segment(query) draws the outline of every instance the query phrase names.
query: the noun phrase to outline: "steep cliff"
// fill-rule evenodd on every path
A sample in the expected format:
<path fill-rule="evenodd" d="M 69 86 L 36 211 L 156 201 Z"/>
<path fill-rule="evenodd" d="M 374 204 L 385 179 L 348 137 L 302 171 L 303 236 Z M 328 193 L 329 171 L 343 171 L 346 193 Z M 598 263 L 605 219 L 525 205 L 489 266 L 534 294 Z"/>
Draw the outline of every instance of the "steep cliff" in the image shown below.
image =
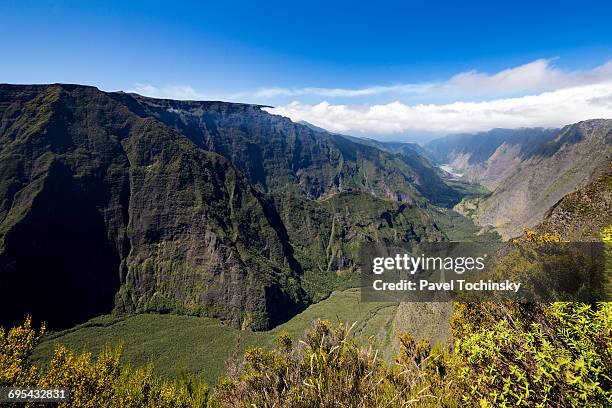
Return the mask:
<path fill-rule="evenodd" d="M 3 318 L 14 319 L 27 312 L 45 319 L 53 326 L 68 326 L 84 318 L 109 310 L 116 298 L 116 307 L 122 311 L 172 310 L 216 316 L 236 326 L 243 325 L 259 329 L 269 327 L 290 317 L 305 305 L 299 283 L 300 266 L 294 259 L 281 227 L 272 215 L 273 211 L 234 166 L 221 156 L 201 149 L 183 135 L 153 118 L 140 118 L 108 95 L 90 87 L 72 86 L 25 87 L 1 86 L 0 97 L 2 105 L 0 179 L 2 252 L 0 256 L 2 297 Z"/>
<path fill-rule="evenodd" d="M 284 322 L 311 302 L 327 296 L 340 282 L 332 276 L 343 270 L 354 271 L 359 243 L 374 239 L 404 240 L 444 238 L 426 212 L 427 202 L 454 200 L 459 194 L 434 175 L 396 155 L 316 131 L 262 111 L 258 106 L 213 102 L 182 102 L 144 98 L 136 95 L 102 92 L 92 87 L 73 85 L 26 86 L 0 85 L 0 307 L 3 311 L 1 324 L 13 324 L 29 314 L 55 328 L 67 327 L 112 309 L 120 313 L 156 311 L 213 316 L 240 328 L 265 329 Z"/>
<path fill-rule="evenodd" d="M 451 135 L 429 142 L 425 147 L 438 163 L 448 164 L 455 173 L 461 174 L 464 181 L 477 182 L 492 190 L 496 188 L 504 179 L 513 174 L 522 162 L 535 154 L 539 146 L 556 136 L 558 129 L 529 128 L 521 128 L 517 129 L 495 129 L 485 132 Z"/>
<path fill-rule="evenodd" d="M 612 162 L 611 160 L 601 174 L 585 186 L 563 197 L 547 212 L 543 221 L 536 226 L 536 230 L 543 233 L 558 233 L 564 240 L 575 241 L 600 241 L 603 230 L 612 227 Z"/>
<path fill-rule="evenodd" d="M 375 242 L 398 243 L 412 241 L 440 241 L 448 238 L 438 227 L 431 216 L 430 211 L 414 205 L 380 199 L 368 193 L 356 192 L 345 192 L 317 201 L 308 200 L 287 194 L 273 194 L 272 200 L 285 227 L 296 258 L 304 268 L 303 285 L 308 294 L 316 301 L 328 296 L 334 288 L 340 287 L 359 286 L 357 271 L 359 258 L 360 243 Z"/>

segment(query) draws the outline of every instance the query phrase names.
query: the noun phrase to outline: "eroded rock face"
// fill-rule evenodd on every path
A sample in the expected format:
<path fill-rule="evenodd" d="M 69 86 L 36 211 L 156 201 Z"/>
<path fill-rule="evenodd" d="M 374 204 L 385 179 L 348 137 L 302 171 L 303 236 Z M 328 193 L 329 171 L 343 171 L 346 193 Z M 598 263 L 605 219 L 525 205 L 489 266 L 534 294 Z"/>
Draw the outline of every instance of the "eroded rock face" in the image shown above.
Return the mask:
<path fill-rule="evenodd" d="M 612 154 L 609 162 L 600 175 L 583 187 L 565 196 L 560 200 L 547 212 L 543 221 L 535 227 L 539 233 L 558 233 L 563 240 L 580 242 L 589 241 L 601 241 L 603 230 L 612 226 Z"/>
<path fill-rule="evenodd" d="M 531 128 L 521 128 L 517 129 L 495 129 L 485 132 L 452 135 L 429 142 L 426 147 L 437 161 L 441 163 L 448 163 L 450 168 L 463 175 L 463 179 L 479 183 L 492 190 L 518 169 L 521 163 L 537 153 L 539 146 L 554 138 L 559 130 L 555 129 Z"/>
<path fill-rule="evenodd" d="M 483 198 L 467 200 L 458 205 L 455 209 L 473 218 L 481 226 L 492 226 L 506 239 L 520 234 L 524 228 L 536 225 L 544 218 L 548 210 L 565 196 L 597 179 L 612 159 L 612 120 L 595 119 L 569 125 L 559 130 L 549 129 L 525 129 L 509 130 L 499 129 L 476 134 L 451 136 L 430 142 L 428 146 L 438 160 L 451 162 L 451 167 L 463 174 L 463 178 L 481 183 L 491 190 L 491 194 Z"/>

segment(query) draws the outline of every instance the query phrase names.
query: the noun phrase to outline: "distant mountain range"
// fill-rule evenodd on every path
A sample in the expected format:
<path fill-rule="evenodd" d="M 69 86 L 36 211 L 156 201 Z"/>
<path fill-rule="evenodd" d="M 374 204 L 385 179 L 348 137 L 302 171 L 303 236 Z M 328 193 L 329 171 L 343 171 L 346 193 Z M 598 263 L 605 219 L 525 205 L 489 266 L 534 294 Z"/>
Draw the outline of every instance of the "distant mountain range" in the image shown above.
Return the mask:
<path fill-rule="evenodd" d="M 430 142 L 426 146 L 438 161 L 447 163 L 466 180 L 478 182 L 489 188 L 492 192 L 486 197 L 468 200 L 459 205 L 458 209 L 471 216 L 481 225 L 493 225 L 505 238 L 520 234 L 523 228 L 538 224 L 550 208 L 565 196 L 600 178 L 607 170 L 612 160 L 612 120 L 587 120 L 558 129 L 521 129 L 513 130 L 501 129 L 470 135 L 455 135 Z"/>
<path fill-rule="evenodd" d="M 529 157 L 537 154 L 537 147 L 557 134 L 559 129 L 523 128 L 521 129 L 494 129 L 490 131 L 470 134 L 457 134 L 434 140 L 426 144 L 425 147 L 435 162 L 442 164 L 447 164 L 457 172 L 463 174 L 465 179 L 479 183 L 493 190 L 498 184 L 512 173 L 522 161 Z"/>
<path fill-rule="evenodd" d="M 401 153 L 407 155 L 415 153 L 428 159 L 432 163 L 437 163 L 430 151 L 424 148 L 419 144 L 415 142 L 387 142 L 365 137 L 358 137 L 333 133 L 305 121 L 299 121 L 298 123 L 302 124 L 316 131 L 339 135 L 354 142 L 361 144 L 378 148 L 378 149 L 393 153 Z"/>

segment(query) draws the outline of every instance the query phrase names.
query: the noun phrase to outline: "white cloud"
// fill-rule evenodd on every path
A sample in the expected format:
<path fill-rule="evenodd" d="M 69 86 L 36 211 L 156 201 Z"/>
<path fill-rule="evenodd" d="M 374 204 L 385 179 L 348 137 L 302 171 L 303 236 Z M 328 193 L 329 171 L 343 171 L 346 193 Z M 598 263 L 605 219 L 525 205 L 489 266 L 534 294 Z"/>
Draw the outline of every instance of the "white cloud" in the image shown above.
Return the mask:
<path fill-rule="evenodd" d="M 137 83 L 134 88 L 127 91 L 151 97 L 165 99 L 192 100 L 204 100 L 209 99 L 203 94 L 198 92 L 192 87 L 188 85 L 167 85 L 161 88 L 148 84 Z"/>
<path fill-rule="evenodd" d="M 576 86 L 592 84 L 612 80 L 612 60 L 591 70 L 583 70 L 567 71 L 555 67 L 550 59 L 539 59 L 532 62 L 513 68 L 503 70 L 492 75 L 475 71 L 460 73 L 450 78 L 445 85 L 448 88 L 459 90 L 472 94 L 477 93 L 534 92 L 559 89 Z"/>
<path fill-rule="evenodd" d="M 477 131 L 500 127 L 514 128 L 519 127 L 555 127 L 591 118 L 612 118 L 612 80 L 600 83 L 577 86 L 520 97 L 496 99 L 479 102 L 457 102 L 445 104 L 405 104 L 398 101 L 386 104 L 353 106 L 323 102 L 314 105 L 304 104 L 296 101 L 284 106 L 273 108 L 265 108 L 268 112 L 289 117 L 294 121 L 303 120 L 332 131 L 346 133 L 387 134 L 418 131 L 447 133 Z M 496 79 L 485 79 L 510 84 L 514 79 L 505 74 Z"/>
<path fill-rule="evenodd" d="M 387 86 L 373 86 L 353 89 L 316 87 L 296 88 L 273 87 L 213 98 L 256 103 L 279 102 L 286 105 L 266 110 L 298 120 L 304 120 L 321 127 L 337 132 L 371 134 L 392 134 L 416 132 L 433 132 L 442 133 L 487 130 L 495 127 L 550 126 L 555 127 L 585 119 L 600 117 L 612 118 L 612 60 L 592 69 L 572 70 L 558 68 L 552 59 L 539 59 L 526 64 L 492 73 L 473 71 L 459 73 L 443 81 L 424 83 L 411 83 Z M 138 84 L 130 91 L 153 97 L 194 100 L 210 100 L 212 96 L 202 94 L 189 85 L 169 85 L 158 87 L 148 84 Z"/>
<path fill-rule="evenodd" d="M 350 98 L 381 95 L 415 95 L 423 97 L 431 96 L 461 99 L 477 96 L 495 96 L 499 97 L 510 94 L 540 92 L 596 83 L 612 80 L 612 60 L 590 70 L 564 70 L 553 65 L 554 59 L 539 59 L 529 63 L 490 74 L 473 70 L 456 74 L 447 80 L 427 83 L 410 83 L 387 86 L 372 86 L 352 89 L 344 88 L 323 88 L 319 87 L 287 88 L 279 87 L 263 88 L 250 92 L 242 92 L 229 96 L 232 100 L 248 98 L 257 100 L 284 97 L 312 96 L 327 98 Z"/>

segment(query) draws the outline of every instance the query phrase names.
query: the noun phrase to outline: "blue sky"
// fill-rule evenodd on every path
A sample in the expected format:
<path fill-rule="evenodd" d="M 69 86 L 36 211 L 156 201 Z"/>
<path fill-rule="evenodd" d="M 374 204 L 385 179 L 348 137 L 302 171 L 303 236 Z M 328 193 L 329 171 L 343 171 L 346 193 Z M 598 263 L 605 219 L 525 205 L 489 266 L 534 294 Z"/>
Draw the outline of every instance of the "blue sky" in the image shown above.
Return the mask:
<path fill-rule="evenodd" d="M 519 1 L 505 2 L 498 1 L 300 2 L 156 2 L 19 1 L 5 0 L 0 4 L 1 50 L 0 83 L 44 83 L 63 82 L 89 84 L 105 90 L 134 91 L 152 96 L 188 99 L 218 99 L 274 105 L 277 113 L 309 121 L 337 131 L 394 137 L 419 132 L 448 132 L 486 129 L 493 126 L 556 125 L 562 119 L 571 120 L 608 113 L 608 81 L 612 79 L 612 27 L 612 3 L 608 1 L 572 2 Z M 460 120 L 466 116 L 482 114 L 506 98 L 522 104 L 520 97 L 544 95 L 544 106 L 548 106 L 538 118 L 481 118 L 476 121 Z M 580 107 L 564 107 L 577 115 L 551 117 L 549 113 L 559 109 L 548 93 L 566 92 L 552 97 L 566 101 L 580 93 L 585 99 Z M 450 109 L 458 110 L 455 116 L 441 115 Z M 414 109 L 420 106 L 431 107 L 430 111 Z M 413 123 L 422 117 L 426 119 L 422 125 Z"/>

